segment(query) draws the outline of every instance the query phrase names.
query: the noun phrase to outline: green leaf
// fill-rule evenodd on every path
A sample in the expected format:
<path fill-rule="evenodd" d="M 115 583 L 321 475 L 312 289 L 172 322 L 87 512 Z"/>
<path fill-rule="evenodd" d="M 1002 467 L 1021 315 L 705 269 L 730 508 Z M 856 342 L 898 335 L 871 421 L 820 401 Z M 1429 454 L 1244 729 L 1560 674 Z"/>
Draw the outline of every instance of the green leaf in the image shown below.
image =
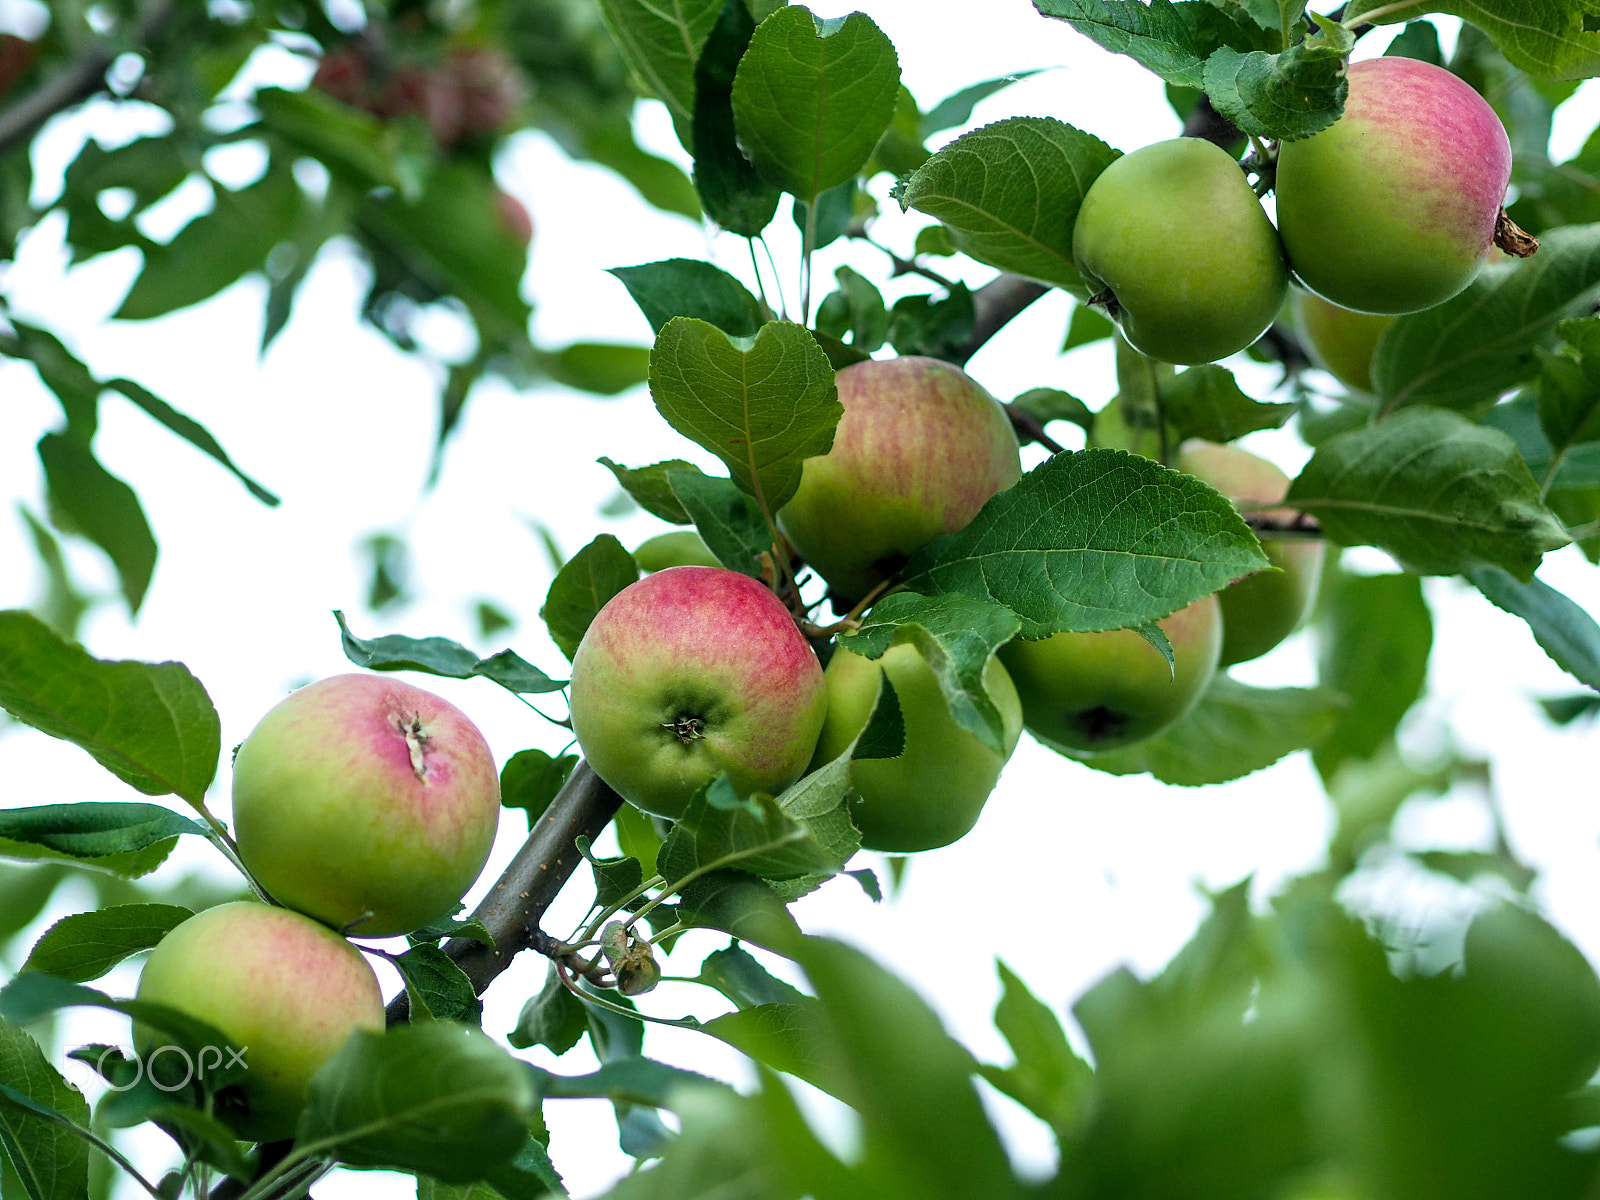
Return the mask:
<path fill-rule="evenodd" d="M 888 331 L 888 313 L 881 294 L 869 280 L 848 267 L 838 267 L 834 273 L 839 289 L 825 297 L 816 314 L 816 328 L 842 340 L 848 335 L 850 347 L 868 354 L 882 347 Z"/>
<path fill-rule="evenodd" d="M 1028 390 L 1015 398 L 1009 406 L 1030 415 L 1043 426 L 1054 420 L 1065 420 L 1087 431 L 1092 427 L 1094 415 L 1084 402 L 1067 392 L 1052 388 L 1041 387 Z"/>
<path fill-rule="evenodd" d="M 1374 545 L 1392 554 L 1406 569 L 1421 574 L 1464 574 L 1486 565 L 1500 566 L 1524 581 L 1530 580 L 1543 554 L 1570 541 L 1560 524 L 1540 502 L 1537 488 L 1511 438 L 1442 408 L 1408 408 L 1377 424 L 1334 436 L 1321 445 L 1289 489 L 1286 502 L 1317 517 L 1330 538 L 1346 545 Z"/>
<path fill-rule="evenodd" d="M 1108 51 L 1129 56 L 1167 82 L 1178 87 L 1202 89 L 1206 86 L 1204 67 L 1211 55 L 1225 45 L 1239 51 L 1274 49 L 1266 32 L 1253 24 L 1246 25 L 1224 13 L 1219 7 L 1203 3 L 1173 3 L 1169 0 L 1034 0 L 1034 7 L 1044 16 L 1062 19 Z"/>
<path fill-rule="evenodd" d="M 915 294 L 902 297 L 892 307 L 887 340 L 900 355 L 925 355 L 958 364 L 965 362 L 976 330 L 976 312 L 972 293 L 964 284 L 956 283 L 942 300 L 929 295 Z"/>
<path fill-rule="evenodd" d="M 60 1075 L 28 1033 L 0 1019 L 0 1151 L 0 1166 L 8 1159 L 15 1180 L 20 1182 L 28 1200 L 80 1200 L 88 1194 L 88 1144 L 83 1138 L 40 1116 L 33 1106 L 58 1114 L 79 1128 L 89 1128 L 89 1107 L 83 1095 Z"/>
<path fill-rule="evenodd" d="M 576 554 L 560 569 L 552 583 L 540 612 L 557 646 L 570 660 L 593 618 L 612 597 L 639 578 L 639 566 L 614 535 L 602 533 Z"/>
<path fill-rule="evenodd" d="M 1539 421 L 1553 453 L 1565 457 L 1576 445 L 1600 440 L 1600 319 L 1591 317 L 1581 320 L 1564 321 L 1556 327 L 1562 339 L 1575 353 L 1548 356 L 1544 361 L 1538 388 Z"/>
<path fill-rule="evenodd" d="M 139 878 L 163 863 L 183 833 L 211 837 L 207 827 L 160 806 L 141 803 L 100 803 L 84 802 L 0 809 L 0 857 L 24 861 L 65 860 L 126 878 Z"/>
<path fill-rule="evenodd" d="M 798 487 L 803 459 L 828 452 L 842 407 L 838 400 L 833 367 L 805 327 L 785 322 L 766 323 L 747 346 L 734 343 L 725 333 L 703 320 L 678 317 L 664 325 L 651 356 L 650 382 L 652 397 L 668 424 L 727 463 L 733 480 L 769 513 L 775 513 Z"/>
<path fill-rule="evenodd" d="M 172 929 L 192 915 L 191 909 L 175 905 L 154 903 L 128 903 L 63 917 L 48 928 L 31 950 L 21 970 L 38 971 L 80 983 L 99 978 L 133 954 L 152 948 Z"/>
<path fill-rule="evenodd" d="M 209 298 L 250 272 L 264 269 L 268 253 L 291 232 L 304 197 L 287 161 L 274 160 L 260 180 L 234 193 L 215 185 L 213 210 L 192 220 L 167 245 L 146 245 L 143 268 L 114 316 L 124 320 L 151 319 Z"/>
<path fill-rule="evenodd" d="M 560 979 L 556 965 L 552 962 L 548 966 L 544 987 L 524 1003 L 514 1028 L 508 1036 L 509 1044 L 520 1049 L 543 1046 L 559 1057 L 574 1047 L 588 1028 L 587 1010 L 584 1005 Z"/>
<path fill-rule="evenodd" d="M 1559 0 L 1423 0 L 1391 11 L 1380 5 L 1371 20 L 1376 24 L 1392 24 L 1414 20 L 1432 12 L 1457 16 L 1484 31 L 1512 64 L 1534 76 L 1550 80 L 1585 79 L 1600 74 L 1600 33 L 1592 27 L 1593 11 L 1587 4 L 1572 4 Z"/>
<path fill-rule="evenodd" d="M 705 261 L 679 258 L 629 267 L 613 268 L 609 272 L 623 283 L 657 335 L 673 317 L 692 317 L 710 323 L 732 337 L 754 337 L 765 321 L 760 303 L 736 278 Z"/>
<path fill-rule="evenodd" d="M 1179 440 L 1196 437 L 1215 442 L 1230 442 L 1251 432 L 1281 427 L 1296 410 L 1293 403 L 1264 403 L 1255 400 L 1240 390 L 1231 370 L 1212 364 L 1191 367 L 1157 383 L 1163 414 Z"/>
<path fill-rule="evenodd" d="M 759 793 L 741 799 L 724 776 L 698 790 L 664 842 L 654 869 L 673 884 L 708 870 L 734 867 L 765 878 L 788 879 L 815 872 L 826 872 L 841 866 L 811 835 L 806 826 L 787 813 L 774 798 Z"/>
<path fill-rule="evenodd" d="M 994 1015 L 994 1024 L 1011 1048 L 1015 1062 L 1010 1068 L 982 1065 L 979 1071 L 985 1079 L 1063 1135 L 1071 1130 L 1093 1083 L 1093 1070 L 1072 1050 L 1058 1016 L 1030 992 L 1022 980 L 1002 962 L 996 962 L 1003 990 Z"/>
<path fill-rule="evenodd" d="M 1502 609 L 1526 621 L 1537 642 L 1560 667 L 1588 686 L 1600 691 L 1600 626 L 1590 614 L 1564 594 L 1535 578 L 1521 583 L 1500 568 L 1483 567 L 1470 573 L 1469 579 L 1490 601 Z"/>
<path fill-rule="evenodd" d="M 743 871 L 729 869 L 714 871 L 697 879 L 681 891 L 678 909 L 679 917 L 684 923 L 720 930 L 744 941 L 781 954 L 791 954 L 800 931 L 788 909 L 767 883 Z"/>
<path fill-rule="evenodd" d="M 607 1059 L 598 1070 L 582 1076 L 568 1076 L 542 1071 L 537 1071 L 538 1091 L 544 1099 L 608 1099 L 616 1102 L 670 1109 L 674 1093 L 687 1085 L 729 1091 L 728 1085 L 703 1075 L 640 1056 Z"/>
<path fill-rule="evenodd" d="M 1020 71 L 965 87 L 934 105 L 922 119 L 922 133 L 928 135 L 965 124 L 970 120 L 977 104 L 1014 83 L 1038 74 L 1040 69 Z"/>
<path fill-rule="evenodd" d="M 147 1001 L 114 999 L 103 992 L 50 975 L 29 971 L 16 976 L 0 990 L 0 1020 L 17 1025 L 28 1025 L 64 1008 L 91 1007 L 119 1013 L 172 1035 L 184 1045 L 192 1047 L 229 1045 L 229 1039 L 213 1026 L 168 1006 Z M 214 1068 L 207 1068 L 207 1080 L 217 1079 L 220 1085 L 234 1080 L 247 1068 L 241 1063 Z"/>
<path fill-rule="evenodd" d="M 772 531 L 758 504 L 730 479 L 706 475 L 697 471 L 671 471 L 668 477 L 676 495 L 707 547 L 722 565 L 758 579 L 762 577 L 761 555 L 770 555 L 774 542 Z"/>
<path fill-rule="evenodd" d="M 487 658 L 481 658 L 458 643 L 442 637 L 414 638 L 402 635 L 387 635 L 372 639 L 360 639 L 350 632 L 342 611 L 335 610 L 334 615 L 341 631 L 341 642 L 346 657 L 356 665 L 377 671 L 410 670 L 447 678 L 465 679 L 480 676 L 488 678 L 519 694 L 540 694 L 562 690 L 566 682 L 554 680 L 510 650 L 503 650 Z"/>
<path fill-rule="evenodd" d="M 72 435 L 52 432 L 41 437 L 37 449 L 49 489 L 52 508 L 70 522 L 69 527 L 103 549 L 117 571 L 121 588 L 132 614 L 137 614 L 152 577 L 157 556 L 157 545 L 135 490 L 108 472 L 94 455 L 88 443 Z"/>
<path fill-rule="evenodd" d="M 1516 263 L 1488 266 L 1464 292 L 1433 308 L 1398 318 L 1379 342 L 1372 365 L 1373 382 L 1386 410 L 1419 403 L 1463 410 L 1491 400 L 1538 373 L 1540 361 L 1534 348 L 1550 343 L 1561 320 L 1589 315 L 1600 292 L 1600 224 L 1559 228 L 1543 233 L 1538 254 Z"/>
<path fill-rule="evenodd" d="M 1313 750 L 1313 760 L 1324 780 L 1331 779 L 1343 761 L 1368 758 L 1391 738 L 1401 718 L 1423 691 L 1433 636 L 1431 612 L 1423 596 L 1420 578 L 1413 575 L 1389 574 L 1364 576 L 1347 575 L 1328 581 L 1314 628 L 1318 650 L 1320 685 L 1344 695 L 1348 702 L 1329 736 Z"/>
<path fill-rule="evenodd" d="M 787 983 L 771 975 L 754 956 L 735 943 L 724 949 L 714 951 L 702 961 L 697 981 L 714 988 L 741 1009 L 782 1004 L 801 1005 L 813 999 Z"/>
<path fill-rule="evenodd" d="M 744 0 L 724 0 L 719 19 L 695 67 L 695 92 L 691 148 L 694 160 L 694 185 L 708 216 L 725 230 L 751 239 L 759 235 L 773 219 L 782 192 L 763 179 L 738 146 L 732 95 L 737 70 L 757 24 Z M 727 329 L 731 334 L 742 335 L 742 330 Z"/>
<path fill-rule="evenodd" d="M 200 805 L 216 770 L 221 744 L 220 722 L 203 686 L 181 664 L 99 660 L 54 634 L 47 626 L 23 611 L 0 611 L 0 706 L 20 720 L 48 734 L 80 746 L 115 775 L 146 795 L 176 794 L 195 806 Z"/>
<path fill-rule="evenodd" d="M 998 648 L 1016 636 L 1023 625 L 1016 614 L 1001 604 L 956 594 L 925 596 L 910 591 L 893 593 L 872 607 L 856 633 L 840 640 L 851 651 L 876 660 L 894 644 L 913 642 L 935 675 L 956 722 L 997 752 L 1004 753 L 1003 720 L 983 683 L 989 660 Z"/>
<path fill-rule="evenodd" d="M 723 0 L 675 0 L 666 6 L 641 0 L 602 0 L 598 7 L 640 91 L 665 103 L 678 130 L 680 141 L 688 148 L 692 140 L 686 134 L 695 109 L 695 66 L 720 16 Z"/>
<path fill-rule="evenodd" d="M 446 1020 L 472 1025 L 481 1024 L 482 1006 L 471 981 L 460 967 L 436 945 L 423 943 L 390 960 L 403 979 L 412 1007 L 411 1020 L 428 1019 Z"/>
<path fill-rule="evenodd" d="M 577 762 L 577 755 L 566 754 L 556 757 L 537 749 L 526 749 L 513 754 L 500 771 L 501 806 L 525 810 L 530 831 L 564 784 Z"/>
<path fill-rule="evenodd" d="M 1120 154 L 1100 139 L 1052 118 L 1016 117 L 971 131 L 934 154 L 909 180 L 897 196 L 903 207 L 916 209 L 940 220 L 958 249 L 983 263 L 1087 295 L 1073 258 L 1072 235 L 1078 209 L 1091 183 Z"/>
<path fill-rule="evenodd" d="M 1084 303 L 1074 304 L 1067 332 L 1062 348 L 1063 352 L 1097 341 L 1112 337 L 1116 332 L 1116 325 L 1100 311 Z"/>
<path fill-rule="evenodd" d="M 826 1036 L 826 1019 L 814 998 L 803 997 L 798 1001 L 767 1003 L 720 1016 L 702 1023 L 699 1030 L 728 1044 L 768 1067 L 797 1077 L 828 1093 L 838 1096 L 845 1086 L 832 1075 L 824 1048 Z"/>
<path fill-rule="evenodd" d="M 1018 615 L 1021 636 L 1032 639 L 1063 631 L 1096 631 L 1145 625 L 1267 564 L 1264 554 L 1230 502 L 1199 481 L 1128 452 L 1099 449 L 1054 456 L 1026 474 L 1018 484 L 992 498 L 964 530 L 936 541 L 913 557 L 900 578 L 907 588 L 929 596 L 961 595 L 1002 605 Z"/>
<path fill-rule="evenodd" d="M 268 86 L 256 91 L 251 99 L 261 114 L 260 128 L 295 151 L 312 157 L 327 166 L 331 173 L 363 191 L 375 187 L 400 187 L 402 180 L 397 172 L 398 144 L 394 128 L 379 118 L 339 102 L 316 87 L 294 92 Z"/>
<path fill-rule="evenodd" d="M 1222 46 L 1208 56 L 1203 73 L 1205 91 L 1217 112 L 1247 134 L 1262 138 L 1292 140 L 1307 137 L 1332 124 L 1341 115 L 1348 88 L 1345 63 L 1354 44 L 1354 36 L 1330 19 L 1326 34 L 1310 37 L 1275 55 L 1258 49 L 1244 53 Z"/>
<path fill-rule="evenodd" d="M 841 21 L 819 22 L 806 8 L 796 5 L 779 9 L 757 26 L 735 76 L 732 99 L 739 144 L 759 173 L 769 182 L 807 203 L 854 176 L 868 161 L 894 113 L 901 75 L 893 44 L 864 13 L 852 13 Z"/>
<path fill-rule="evenodd" d="M 692 521 L 675 494 L 668 478 L 669 474 L 675 471 L 696 472 L 700 469 L 684 459 L 672 459 L 638 468 L 630 468 L 619 465 L 609 458 L 602 456 L 598 461 L 612 472 L 625 492 L 647 512 L 673 524 L 690 525 Z"/>
<path fill-rule="evenodd" d="M 1257 688 L 1218 674 L 1189 715 L 1159 734 L 1122 749 L 1075 758 L 1094 768 L 1117 776 L 1147 772 L 1165 784 L 1190 787 L 1225 783 L 1266 767 L 1291 753 L 1317 745 L 1335 727 L 1345 706 L 1344 697 L 1326 688 Z"/>
<path fill-rule="evenodd" d="M 538 351 L 534 359 L 553 381 L 574 389 L 607 396 L 614 396 L 647 381 L 649 349 L 643 346 L 612 343 L 579 342 L 554 351 Z"/>
<path fill-rule="evenodd" d="M 966 1050 L 946 1034 L 935 1014 L 913 989 L 862 953 L 840 942 L 809 937 L 793 951 L 815 989 L 825 1021 L 824 1060 L 842 1096 L 859 1115 L 862 1129 L 862 1168 L 869 1179 L 898 1184 L 876 1194 L 909 1197 L 1003 1197 L 1015 1191 L 1010 1164 L 969 1077 L 974 1065 Z"/>
<path fill-rule="evenodd" d="M 302 1147 L 315 1144 L 341 1162 L 354 1166 L 418 1171 L 455 1184 L 489 1178 L 521 1151 L 538 1106 L 531 1071 L 476 1028 L 442 1021 L 395 1026 L 380 1034 L 356 1031 L 312 1079 L 296 1139 Z"/>
<path fill-rule="evenodd" d="M 270 507 L 280 505 L 280 498 L 239 469 L 220 444 L 202 425 L 177 410 L 144 387 L 130 380 L 117 378 L 107 381 L 104 386 L 119 393 L 172 432 L 215 460 L 237 478 L 256 499 Z"/>

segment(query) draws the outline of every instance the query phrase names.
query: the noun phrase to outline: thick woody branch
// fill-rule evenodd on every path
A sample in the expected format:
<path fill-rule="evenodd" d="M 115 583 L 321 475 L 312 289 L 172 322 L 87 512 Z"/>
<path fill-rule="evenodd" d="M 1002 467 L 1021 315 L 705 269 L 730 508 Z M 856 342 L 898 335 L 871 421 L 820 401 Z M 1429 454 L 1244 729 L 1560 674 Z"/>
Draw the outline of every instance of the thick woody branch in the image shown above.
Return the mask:
<path fill-rule="evenodd" d="M 586 762 L 580 761 L 493 888 L 470 916 L 484 925 L 494 939 L 494 949 L 470 938 L 449 938 L 442 950 L 462 968 L 480 995 L 521 950 L 531 948 L 546 954 L 559 944 L 539 928 L 544 914 L 583 859 L 576 846 L 577 837 L 598 838 L 622 803 L 621 798 L 593 772 Z M 405 1019 L 410 1008 L 403 992 L 389 1006 L 388 1017 L 391 1024 Z"/>
<path fill-rule="evenodd" d="M 1014 275 L 1004 274 L 979 288 L 973 295 L 975 313 L 974 332 L 957 350 L 952 360 L 962 366 L 1006 324 L 1049 290 L 1045 285 Z"/>
<path fill-rule="evenodd" d="M 118 55 L 135 45 L 144 45 L 157 36 L 176 11 L 176 0 L 147 0 L 129 37 L 105 39 L 82 53 L 36 88 L 24 95 L 0 113 L 0 155 L 28 141 L 52 116 L 105 89 L 105 74 Z"/>

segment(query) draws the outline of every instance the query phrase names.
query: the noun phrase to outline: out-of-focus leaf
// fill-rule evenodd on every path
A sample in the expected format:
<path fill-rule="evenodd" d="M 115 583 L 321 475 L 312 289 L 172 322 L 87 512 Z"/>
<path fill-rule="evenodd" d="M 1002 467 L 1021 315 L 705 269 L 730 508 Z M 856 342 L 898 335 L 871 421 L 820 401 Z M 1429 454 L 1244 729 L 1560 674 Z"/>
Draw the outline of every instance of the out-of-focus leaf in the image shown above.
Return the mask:
<path fill-rule="evenodd" d="M 46 433 L 36 447 L 50 491 L 51 508 L 68 522 L 71 530 L 82 534 L 104 551 L 116 569 L 130 612 L 137 615 L 151 580 L 157 556 L 157 544 L 135 490 L 106 470 L 87 443 L 70 434 Z"/>

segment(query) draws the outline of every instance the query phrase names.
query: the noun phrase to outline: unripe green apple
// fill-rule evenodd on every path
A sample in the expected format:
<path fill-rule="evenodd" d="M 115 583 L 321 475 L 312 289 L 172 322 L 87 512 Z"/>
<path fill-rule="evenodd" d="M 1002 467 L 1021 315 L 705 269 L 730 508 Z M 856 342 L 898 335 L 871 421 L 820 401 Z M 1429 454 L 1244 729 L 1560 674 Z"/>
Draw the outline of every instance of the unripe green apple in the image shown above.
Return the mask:
<path fill-rule="evenodd" d="M 814 762 L 819 766 L 841 755 L 870 719 L 885 676 L 892 685 L 904 722 L 904 748 L 897 758 L 853 760 L 850 779 L 860 799 L 849 809 L 866 849 L 902 853 L 948 846 L 973 827 L 1020 735 L 1023 717 L 1016 689 L 999 659 L 991 657 L 985 669 L 983 686 L 1002 717 L 1005 754 L 998 753 L 955 722 L 931 667 L 917 646 L 901 642 L 874 660 L 838 646 L 826 670 L 828 709 Z"/>
<path fill-rule="evenodd" d="M 641 543 L 632 553 L 642 571 L 653 572 L 674 566 L 693 565 L 717 567 L 721 564 L 696 530 L 672 530 L 654 536 Z"/>
<path fill-rule="evenodd" d="M 1375 391 L 1372 375 L 1372 363 L 1378 340 L 1396 319 L 1395 315 L 1362 313 L 1342 308 L 1296 286 L 1292 290 L 1291 307 L 1295 328 L 1314 363 L 1352 389 L 1370 393 Z"/>
<path fill-rule="evenodd" d="M 1003 408 L 984 388 L 957 367 L 930 357 L 909 356 L 851 364 L 837 373 L 838 395 L 844 409 L 829 453 L 805 460 L 798 491 L 778 512 L 778 524 L 794 547 L 842 600 L 853 604 L 901 567 L 911 555 L 936 538 L 963 528 L 991 496 L 1015 484 L 1021 476 L 1019 444 Z"/>
<path fill-rule="evenodd" d="M 296 912 L 252 901 L 239 901 L 201 911 L 172 929 L 153 950 L 141 973 L 136 998 L 177 1009 L 216 1028 L 228 1038 L 228 1047 L 185 1047 L 194 1068 L 229 1064 L 240 1053 L 246 1068 L 240 1082 L 223 1090 L 219 1114 L 244 1138 L 269 1142 L 291 1136 L 311 1078 L 354 1030 L 383 1031 L 386 1018 L 378 981 L 360 952 L 336 933 Z M 160 1050 L 163 1034 L 137 1026 L 134 1039 L 146 1066 L 173 1067 Z"/>
<path fill-rule="evenodd" d="M 1209 363 L 1250 346 L 1270 325 L 1283 304 L 1288 276 L 1278 236 L 1238 163 L 1222 149 L 1202 139 L 1180 138 L 1145 146 L 1112 162 L 1092 184 L 1084 197 L 1073 232 L 1073 258 L 1088 287 L 1100 296 L 1129 343 L 1142 353 L 1165 362 L 1188 364 Z"/>
<path fill-rule="evenodd" d="M 267 713 L 241 745 L 234 759 L 233 814 L 239 854 L 248 870 L 281 903 L 362 938 L 407 933 L 452 912 L 484 867 L 496 835 L 499 813 L 499 782 L 492 754 L 478 729 L 459 709 L 433 694 L 384 675 L 344 674 L 296 690 Z"/>
<path fill-rule="evenodd" d="M 826 684 L 816 655 L 784 605 L 760 581 L 728 569 L 678 565 L 647 576 L 619 592 L 594 616 L 575 653 L 571 667 L 570 714 L 575 737 L 594 771 L 621 796 L 649 814 L 676 820 L 699 788 L 725 771 L 740 795 L 761 791 L 776 794 L 800 777 L 811 760 L 827 707 Z"/>
<path fill-rule="evenodd" d="M 1325 556 L 1325 543 L 1320 539 L 1265 538 L 1261 539 L 1268 562 L 1279 570 L 1262 570 L 1235 581 L 1219 593 L 1224 635 L 1219 664 L 1226 666 L 1253 659 L 1272 649 L 1304 622 L 1315 600 Z M 1191 438 L 1180 447 L 1176 467 L 1201 479 L 1224 494 L 1239 510 L 1289 521 L 1297 515 L 1293 509 L 1279 508 L 1291 481 L 1276 465 L 1239 447 Z"/>
<path fill-rule="evenodd" d="M 1489 251 L 1510 176 L 1511 151 L 1506 131 L 1490 105 L 1464 81 L 1445 69 L 1411 58 L 1385 57 L 1350 64 L 1345 112 L 1335 123 L 1307 138 L 1283 143 L 1279 151 L 1275 187 L 1279 228 L 1293 273 L 1308 288 L 1333 303 L 1359 312 L 1397 314 L 1430 308 L 1457 294 L 1475 278 Z"/>
<path fill-rule="evenodd" d="M 1035 641 L 1013 640 L 999 651 L 1021 698 L 1025 727 L 1045 742 L 1081 754 L 1120 748 L 1158 733 L 1188 713 L 1208 686 L 1217 668 L 1224 633 L 1216 595 L 1208 595 L 1158 621 L 1173 649 L 1173 664 L 1133 629 L 1085 633 L 1059 633 Z"/>

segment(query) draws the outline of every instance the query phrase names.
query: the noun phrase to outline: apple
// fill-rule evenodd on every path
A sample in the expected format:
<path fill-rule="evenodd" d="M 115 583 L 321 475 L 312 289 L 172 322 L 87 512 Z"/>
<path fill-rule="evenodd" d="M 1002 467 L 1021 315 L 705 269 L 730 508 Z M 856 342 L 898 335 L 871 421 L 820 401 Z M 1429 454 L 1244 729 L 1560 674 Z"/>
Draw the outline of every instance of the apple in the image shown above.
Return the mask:
<path fill-rule="evenodd" d="M 1173 648 L 1173 665 L 1135 630 L 1057 633 L 1034 641 L 1015 639 L 999 650 L 1020 697 L 1025 727 L 1045 742 L 1081 754 L 1117 749 L 1160 732 L 1187 714 L 1207 687 L 1217 669 L 1224 627 L 1216 595 L 1207 595 L 1157 622 Z"/>
<path fill-rule="evenodd" d="M 383 1031 L 386 1016 L 376 975 L 359 951 L 336 933 L 298 913 L 254 901 L 238 901 L 201 911 L 172 929 L 155 948 L 143 967 L 137 990 L 138 1000 L 160 1003 L 210 1024 L 227 1037 L 227 1047 L 182 1049 L 194 1069 L 229 1064 L 241 1053 L 245 1069 L 242 1079 L 219 1092 L 219 1115 L 248 1140 L 270 1141 L 292 1136 L 309 1080 L 354 1030 Z M 137 1025 L 134 1038 L 146 1067 L 178 1068 L 180 1051 L 161 1052 L 161 1032 Z"/>
<path fill-rule="evenodd" d="M 523 96 L 524 88 L 516 67 L 503 52 L 488 46 L 463 46 L 452 49 L 438 68 L 460 97 L 461 127 L 464 133 L 494 133 L 507 123 L 516 105 Z"/>
<path fill-rule="evenodd" d="M 696 530 L 673 530 L 648 538 L 632 552 L 642 571 L 655 572 L 672 566 L 695 565 L 716 567 L 721 565 Z"/>
<path fill-rule="evenodd" d="M 906 356 L 855 363 L 837 372 L 838 395 L 844 409 L 829 453 L 804 460 L 799 488 L 777 515 L 779 528 L 848 609 L 898 570 L 912 554 L 937 537 L 962 529 L 991 496 L 1015 484 L 1022 474 L 1017 438 L 1002 406 L 980 385 L 958 367 L 930 357 Z"/>
<path fill-rule="evenodd" d="M 1342 117 L 1309 138 L 1284 143 L 1279 150 L 1275 187 L 1279 228 L 1293 273 L 1309 289 L 1341 307 L 1368 313 L 1400 314 L 1432 307 L 1459 293 L 1475 278 L 1491 247 L 1511 171 L 1511 149 L 1505 129 L 1489 104 L 1469 85 L 1445 69 L 1411 58 L 1382 57 L 1349 65 L 1349 92 Z"/>
<path fill-rule="evenodd" d="M 827 694 L 821 664 L 786 607 L 757 579 L 723 568 L 686 565 L 663 569 L 626 587 L 603 606 L 586 630 L 572 660 L 569 705 L 574 735 L 594 771 L 621 796 L 645 812 L 672 820 L 680 816 L 697 789 L 725 772 L 741 796 L 757 791 L 776 794 L 800 777 L 810 761 L 826 714 Z"/>
<path fill-rule="evenodd" d="M 1294 287 L 1291 302 L 1292 315 L 1296 331 L 1314 363 L 1354 390 L 1371 393 L 1375 391 L 1371 370 L 1377 341 L 1396 319 L 1395 315 L 1361 313 L 1339 307 L 1313 293 Z"/>
<path fill-rule="evenodd" d="M 1178 138 L 1142 147 L 1115 160 L 1094 180 L 1084 197 L 1071 238 L 1075 263 L 1100 304 L 1114 317 L 1129 344 L 1151 358 L 1178 364 L 1208 363 L 1248 347 L 1271 325 L 1285 298 L 1288 276 L 1280 240 L 1238 162 L 1214 144 L 1197 138 Z"/>
<path fill-rule="evenodd" d="M 380 937 L 409 932 L 452 912 L 483 868 L 495 838 L 499 814 L 499 782 L 492 754 L 479 730 L 460 710 L 432 693 L 386 676 L 344 673 L 298 689 L 269 711 L 237 750 L 233 769 L 233 815 L 239 854 L 246 868 L 277 901 L 360 937 Z"/>
<path fill-rule="evenodd" d="M 1226 666 L 1253 659 L 1273 648 L 1303 623 L 1315 601 L 1325 555 L 1325 543 L 1319 539 L 1266 538 L 1261 539 L 1267 558 L 1275 570 L 1262 570 L 1233 582 L 1219 593 L 1224 634 L 1219 664 Z M 1276 465 L 1239 447 L 1191 438 L 1180 446 L 1175 465 L 1181 470 L 1196 476 L 1221 492 L 1243 512 L 1290 520 L 1298 515 L 1293 509 L 1279 508 L 1291 481 Z"/>
<path fill-rule="evenodd" d="M 1015 686 L 998 659 L 991 657 L 985 669 L 984 688 L 1002 716 L 1005 753 L 998 753 L 955 722 L 931 666 L 916 645 L 901 642 L 874 661 L 839 644 L 826 670 L 828 707 L 814 762 L 819 766 L 838 757 L 869 722 L 885 677 L 891 682 L 904 722 L 904 748 L 898 758 L 858 759 L 851 762 L 851 781 L 860 799 L 849 810 L 867 849 L 899 853 L 921 851 L 948 845 L 966 834 L 974 825 L 1020 735 L 1023 715 Z"/>
<path fill-rule="evenodd" d="M 534 233 L 533 221 L 525 205 L 517 198 L 503 189 L 495 188 L 493 199 L 496 215 L 503 229 L 521 245 L 525 247 L 531 244 Z"/>

